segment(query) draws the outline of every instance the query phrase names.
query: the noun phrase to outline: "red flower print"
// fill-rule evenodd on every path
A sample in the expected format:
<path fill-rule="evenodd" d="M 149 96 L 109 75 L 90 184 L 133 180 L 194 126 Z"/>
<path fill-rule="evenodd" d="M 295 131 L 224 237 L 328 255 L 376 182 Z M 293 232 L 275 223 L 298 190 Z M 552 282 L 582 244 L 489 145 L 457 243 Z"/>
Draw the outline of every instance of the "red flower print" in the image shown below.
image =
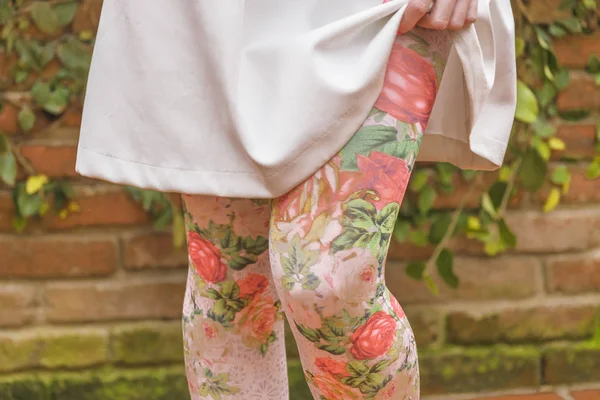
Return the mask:
<path fill-rule="evenodd" d="M 372 151 L 368 157 L 358 154 L 357 157 L 357 162 L 359 170 L 364 177 L 360 185 L 364 188 L 369 188 L 376 191 L 380 199 L 374 205 L 379 209 L 392 202 L 401 200 L 406 190 L 410 174 L 405 160 L 380 152 Z"/>
<path fill-rule="evenodd" d="M 353 334 L 350 339 L 352 343 L 350 351 L 355 358 L 360 360 L 371 359 L 384 355 L 390 349 L 394 342 L 395 336 L 396 323 L 393 317 L 383 311 L 379 311 L 372 315 L 365 324 L 359 327 Z"/>
<path fill-rule="evenodd" d="M 350 376 L 346 369 L 346 363 L 339 361 L 337 361 L 329 357 L 320 357 L 315 360 L 315 364 L 321 371 L 331 375 L 335 377 L 338 376 L 344 376 L 342 377 Z"/>
<path fill-rule="evenodd" d="M 257 348 L 266 343 L 273 330 L 273 326 L 277 320 L 278 316 L 278 311 L 273 302 L 273 298 L 269 296 L 262 297 L 256 296 L 249 302 L 248 306 L 237 313 L 234 323 L 242 337 L 242 341 L 247 347 Z"/>
<path fill-rule="evenodd" d="M 357 390 L 343 384 L 340 381 L 328 374 L 323 375 L 319 374 L 312 377 L 312 383 L 318 390 L 323 399 L 332 400 L 353 400 L 361 398 L 364 398 Z"/>
<path fill-rule="evenodd" d="M 227 266 L 222 262 L 220 252 L 210 241 L 203 238 L 196 232 L 190 231 L 188 234 L 188 251 L 192 262 L 199 276 L 205 281 L 210 283 L 214 283 L 222 281 L 225 279 L 227 272 Z"/>
<path fill-rule="evenodd" d="M 404 317 L 406 315 L 405 314 L 401 306 L 395 297 L 391 294 L 390 295 L 390 300 L 392 308 L 394 312 L 400 319 Z"/>
<path fill-rule="evenodd" d="M 243 279 L 237 282 L 240 291 L 239 296 L 241 298 L 252 297 L 258 294 L 262 293 L 267 289 L 268 285 L 268 281 L 266 277 L 262 275 L 254 273 L 250 273 Z"/>
<path fill-rule="evenodd" d="M 404 47 L 397 43 L 392 48 L 388 64 L 382 91 L 375 104 L 376 108 L 389 114 L 398 120 L 409 123 L 420 123 L 424 130 L 433 107 L 437 91 L 437 77 L 434 69 L 430 62 L 415 51 Z"/>

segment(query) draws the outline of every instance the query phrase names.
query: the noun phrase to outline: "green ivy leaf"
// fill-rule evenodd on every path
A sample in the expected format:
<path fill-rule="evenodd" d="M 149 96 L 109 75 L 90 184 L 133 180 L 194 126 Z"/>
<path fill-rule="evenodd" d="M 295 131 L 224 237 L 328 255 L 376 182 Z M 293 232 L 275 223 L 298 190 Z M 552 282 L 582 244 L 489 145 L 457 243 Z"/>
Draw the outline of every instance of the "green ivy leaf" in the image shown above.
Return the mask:
<path fill-rule="evenodd" d="M 528 149 L 524 155 L 518 171 L 518 175 L 521 181 L 523 188 L 528 191 L 534 192 L 540 189 L 544 183 L 547 172 L 547 166 L 545 161 L 541 157 L 537 151 L 533 149 Z"/>
<path fill-rule="evenodd" d="M 427 183 L 430 175 L 430 172 L 426 169 L 419 169 L 414 172 L 410 180 L 409 187 L 413 192 L 418 192 L 422 190 Z"/>
<path fill-rule="evenodd" d="M 594 180 L 600 177 L 600 160 L 594 160 L 588 167 L 586 173 L 586 179 Z"/>
<path fill-rule="evenodd" d="M 556 167 L 552 173 L 551 177 L 551 181 L 556 184 L 558 185 L 562 185 L 566 184 L 570 181 L 571 175 L 568 169 L 565 165 L 561 165 L 557 167 Z"/>
<path fill-rule="evenodd" d="M 498 221 L 498 227 L 500 238 L 505 248 L 514 248 L 516 245 L 516 237 L 510 229 L 503 218 Z"/>
<path fill-rule="evenodd" d="M 586 66 L 586 70 L 588 73 L 595 74 L 600 72 L 600 58 L 595 54 L 591 54 L 587 62 Z"/>
<path fill-rule="evenodd" d="M 423 262 L 419 261 L 420 262 L 411 262 L 407 264 L 406 268 L 406 272 L 408 276 L 414 279 L 419 280 L 423 280 L 424 273 L 426 266 L 427 265 Z"/>
<path fill-rule="evenodd" d="M 482 209 L 488 213 L 492 218 L 496 218 L 497 216 L 497 211 L 493 204 L 491 199 L 489 193 L 484 193 L 481 198 L 481 205 Z"/>
<path fill-rule="evenodd" d="M 4 152 L 0 153 L 0 177 L 7 185 L 12 186 L 15 184 L 17 172 L 17 165 L 16 160 L 13 154 L 9 150 Z"/>
<path fill-rule="evenodd" d="M 435 245 L 439 244 L 445 235 L 448 230 L 452 220 L 452 215 L 449 213 L 444 213 L 436 216 L 434 219 L 429 232 L 429 242 Z"/>
<path fill-rule="evenodd" d="M 409 238 L 410 242 L 418 246 L 424 246 L 428 244 L 428 236 L 426 232 L 419 230 L 411 230 L 409 234 Z"/>
<path fill-rule="evenodd" d="M 544 205 L 543 210 L 546 213 L 550 212 L 556 208 L 560 201 L 561 196 L 560 191 L 558 188 L 554 187 L 555 188 L 552 188 L 548 196 Z"/>
<path fill-rule="evenodd" d="M 27 132 L 31 130 L 35 124 L 36 118 L 35 114 L 33 112 L 28 106 L 22 108 L 19 112 L 18 117 L 19 125 L 23 131 Z"/>
<path fill-rule="evenodd" d="M 453 288 L 457 288 L 459 283 L 458 277 L 454 274 L 453 267 L 453 255 L 451 251 L 446 248 L 444 248 L 440 253 L 436 260 L 436 264 L 438 272 L 440 276 L 449 286 Z"/>
<path fill-rule="evenodd" d="M 36 26 L 39 30 L 46 34 L 54 34 L 60 29 L 59 22 L 57 16 L 54 12 L 51 5 L 48 2 L 38 1 L 31 5 L 31 9 L 30 10 L 32 19 Z"/>
<path fill-rule="evenodd" d="M 70 70 L 86 73 L 89 69 L 91 61 L 91 51 L 87 47 L 74 37 L 69 37 L 57 46 L 57 56 L 63 65 Z"/>
<path fill-rule="evenodd" d="M 36 81 L 33 86 L 30 93 L 31 93 L 33 99 L 37 104 L 42 106 L 50 99 L 51 93 L 50 84 L 39 81 Z"/>
<path fill-rule="evenodd" d="M 68 89 L 63 87 L 59 87 L 52 91 L 47 100 L 43 105 L 44 110 L 45 110 L 52 114 L 57 115 L 61 114 L 66 108 L 69 102 L 70 93 Z"/>
<path fill-rule="evenodd" d="M 426 185 L 422 190 L 419 195 L 417 203 L 419 208 L 420 212 L 424 215 L 428 213 L 432 207 L 435 201 L 436 197 L 436 193 L 434 188 L 430 185 Z"/>
<path fill-rule="evenodd" d="M 43 203 L 43 200 L 39 192 L 30 195 L 26 193 L 25 186 L 24 184 L 20 184 L 17 188 L 16 195 L 16 201 L 18 213 L 23 217 L 27 218 L 38 214 Z"/>
<path fill-rule="evenodd" d="M 560 117 L 565 120 L 574 122 L 579 121 L 586 118 L 591 114 L 590 110 L 582 109 L 573 109 L 575 110 L 559 111 L 559 113 Z"/>
<path fill-rule="evenodd" d="M 404 242 L 408 237 L 410 230 L 411 225 L 409 222 L 404 220 L 398 219 L 394 228 L 394 238 L 399 242 Z"/>
<path fill-rule="evenodd" d="M 515 42 L 516 56 L 517 58 L 521 56 L 523 53 L 525 49 L 525 42 L 523 38 L 518 36 L 515 38 Z"/>
<path fill-rule="evenodd" d="M 562 90 L 566 88 L 569 84 L 570 78 L 569 70 L 565 69 L 561 69 L 555 73 L 555 77 L 554 82 L 558 90 Z"/>
<path fill-rule="evenodd" d="M 526 84 L 519 80 L 517 83 L 517 104 L 515 118 L 522 122 L 528 123 L 532 123 L 536 121 L 538 117 L 539 113 L 539 109 L 536 97 Z"/>
<path fill-rule="evenodd" d="M 57 20 L 59 27 L 64 27 L 70 24 L 73 20 L 75 16 L 77 9 L 77 4 L 76 0 L 71 2 L 68 2 L 56 4 L 53 10 Z"/>

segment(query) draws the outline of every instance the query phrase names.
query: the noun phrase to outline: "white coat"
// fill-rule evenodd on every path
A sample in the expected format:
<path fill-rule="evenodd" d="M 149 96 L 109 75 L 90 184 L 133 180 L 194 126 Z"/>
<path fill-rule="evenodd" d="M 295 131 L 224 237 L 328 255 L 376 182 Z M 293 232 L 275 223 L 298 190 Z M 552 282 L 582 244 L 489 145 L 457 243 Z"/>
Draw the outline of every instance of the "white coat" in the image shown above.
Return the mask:
<path fill-rule="evenodd" d="M 164 191 L 237 197 L 272 198 L 285 193 L 316 171 L 342 148 L 363 123 L 381 91 L 387 60 L 408 0 L 330 0 L 104 0 L 87 88 L 76 167 L 79 174 L 124 184 Z M 452 35 L 453 44 L 418 159 L 449 162 L 465 169 L 491 170 L 501 166 L 511 130 L 516 100 L 516 76 L 513 19 L 509 0 L 480 0 L 477 23 Z"/>

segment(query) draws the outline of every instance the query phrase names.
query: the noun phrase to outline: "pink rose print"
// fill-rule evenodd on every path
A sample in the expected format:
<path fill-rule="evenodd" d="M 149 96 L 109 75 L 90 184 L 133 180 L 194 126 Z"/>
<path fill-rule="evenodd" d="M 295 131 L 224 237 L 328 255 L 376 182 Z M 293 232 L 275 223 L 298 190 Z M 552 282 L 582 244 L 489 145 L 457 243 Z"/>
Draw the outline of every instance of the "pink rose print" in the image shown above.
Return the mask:
<path fill-rule="evenodd" d="M 388 64 L 382 91 L 375 104 L 376 108 L 389 114 L 398 120 L 412 124 L 420 123 L 425 130 L 434 103 L 437 90 L 437 77 L 434 69 L 430 62 L 413 50 L 404 47 L 397 43 L 392 48 Z"/>
<path fill-rule="evenodd" d="M 396 323 L 393 317 L 383 311 L 379 311 L 372 315 L 365 324 L 361 326 L 355 331 L 351 337 L 352 344 L 350 351 L 355 358 L 360 360 L 371 359 L 384 355 L 390 349 L 394 342 L 395 336 Z"/>
<path fill-rule="evenodd" d="M 204 239 L 196 232 L 190 231 L 188 234 L 188 247 L 189 255 L 198 274 L 203 280 L 209 283 L 214 283 L 222 281 L 225 279 L 227 272 L 227 267 L 221 259 L 220 251 L 208 240 Z"/>
<path fill-rule="evenodd" d="M 273 330 L 273 326 L 277 319 L 277 308 L 274 306 L 272 297 L 268 296 L 263 297 L 255 296 L 246 307 L 236 314 L 234 324 L 239 331 L 242 337 L 242 342 L 249 347 L 257 348 L 266 343 Z"/>
<path fill-rule="evenodd" d="M 400 319 L 405 317 L 405 314 L 401 306 L 395 297 L 391 294 L 390 295 L 390 300 L 392 308 L 394 312 Z"/>
<path fill-rule="evenodd" d="M 240 292 L 238 297 L 243 298 L 252 297 L 258 294 L 265 292 L 268 287 L 268 281 L 266 277 L 262 275 L 254 273 L 251 273 L 243 279 L 237 282 Z"/>
<path fill-rule="evenodd" d="M 338 361 L 328 357 L 320 357 L 315 359 L 315 365 L 323 372 L 335 377 L 343 377 L 350 376 L 346 369 L 346 365 L 344 362 Z"/>
<path fill-rule="evenodd" d="M 360 173 L 365 177 L 361 185 L 365 188 L 375 189 L 380 199 L 374 203 L 377 208 L 380 209 L 391 202 L 397 201 L 402 198 L 406 190 L 410 174 L 405 160 L 398 158 L 376 151 L 372 151 L 368 157 L 358 154 L 357 161 Z"/>

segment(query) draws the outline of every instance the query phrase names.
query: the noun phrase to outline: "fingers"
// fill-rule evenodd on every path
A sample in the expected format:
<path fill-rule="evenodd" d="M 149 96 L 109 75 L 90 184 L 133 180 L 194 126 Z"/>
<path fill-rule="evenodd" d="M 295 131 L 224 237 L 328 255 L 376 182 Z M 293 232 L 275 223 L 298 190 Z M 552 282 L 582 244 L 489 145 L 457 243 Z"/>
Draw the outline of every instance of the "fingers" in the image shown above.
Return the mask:
<path fill-rule="evenodd" d="M 426 28 L 439 30 L 443 30 L 447 28 L 453 13 L 457 0 L 437 0 L 434 4 L 432 10 L 419 21 L 418 25 Z M 461 1 L 470 1 L 468 0 L 458 0 Z"/>
<path fill-rule="evenodd" d="M 408 4 L 399 27 L 398 33 L 402 34 L 412 29 L 426 14 L 431 8 L 432 3 L 433 5 L 433 0 L 411 0 Z M 445 1 L 443 0 L 437 0 L 440 1 Z"/>
<path fill-rule="evenodd" d="M 476 0 L 471 0 L 471 2 L 469 10 L 466 17 L 465 21 L 467 24 L 471 24 L 475 22 L 477 20 L 478 10 L 478 1 Z"/>
<path fill-rule="evenodd" d="M 416 24 L 429 29 L 442 30 L 446 29 L 453 30 L 459 30 L 475 21 L 477 16 L 477 6 L 478 0 L 437 0 L 434 5 L 430 13 L 426 15 Z"/>

